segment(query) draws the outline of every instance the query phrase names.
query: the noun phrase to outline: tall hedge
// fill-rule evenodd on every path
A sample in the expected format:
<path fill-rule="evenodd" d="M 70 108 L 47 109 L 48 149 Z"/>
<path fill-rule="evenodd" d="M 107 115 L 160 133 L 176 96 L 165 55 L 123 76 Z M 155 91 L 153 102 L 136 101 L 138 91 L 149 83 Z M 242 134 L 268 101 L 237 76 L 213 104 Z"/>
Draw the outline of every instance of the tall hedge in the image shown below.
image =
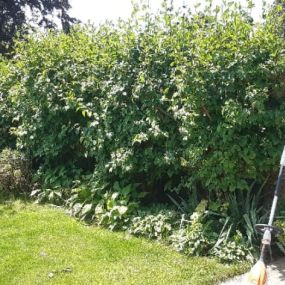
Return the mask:
<path fill-rule="evenodd" d="M 282 36 L 281 20 L 273 10 L 267 12 L 267 20 L 260 24 L 254 24 L 247 13 L 236 5 L 229 5 L 222 11 L 207 9 L 202 12 L 176 11 L 166 5 L 164 9 L 154 16 L 147 12 L 143 18 L 106 24 L 96 27 L 79 27 L 69 34 L 54 33 L 33 35 L 17 45 L 15 57 L 8 63 L 9 72 L 2 74 L 0 91 L 13 106 L 17 128 L 13 130 L 17 137 L 17 147 L 25 151 L 42 168 L 69 172 L 71 176 L 79 170 L 83 172 L 92 171 L 98 180 L 110 184 L 116 181 L 135 184 L 140 191 L 178 191 L 196 187 L 210 191 L 230 191 L 247 189 L 253 180 L 262 181 L 278 164 L 279 155 L 285 140 L 285 90 L 283 80 L 285 73 L 284 40 Z"/>
<path fill-rule="evenodd" d="M 15 148 L 15 136 L 13 136 L 11 132 L 13 127 L 15 126 L 13 119 L 14 115 L 13 104 L 10 99 L 10 97 L 8 98 L 8 94 L 13 92 L 9 89 L 17 82 L 13 78 L 12 74 L 10 72 L 8 65 L 8 61 L 4 58 L 0 56 L 0 87 L 1 85 L 0 92 L 0 152 L 5 148 L 9 147 L 11 148 Z"/>

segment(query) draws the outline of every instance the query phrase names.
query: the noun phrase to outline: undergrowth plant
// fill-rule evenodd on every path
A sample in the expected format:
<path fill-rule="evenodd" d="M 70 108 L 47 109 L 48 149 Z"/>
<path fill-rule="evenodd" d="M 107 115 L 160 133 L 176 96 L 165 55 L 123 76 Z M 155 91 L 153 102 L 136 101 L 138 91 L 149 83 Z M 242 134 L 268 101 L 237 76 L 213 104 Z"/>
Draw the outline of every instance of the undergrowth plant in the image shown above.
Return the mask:
<path fill-rule="evenodd" d="M 154 211 L 148 210 L 146 212 L 138 211 L 137 216 L 131 218 L 130 223 L 128 230 L 129 233 L 136 236 L 143 236 L 152 239 L 163 241 L 167 240 L 177 226 L 178 218 L 179 217 L 178 213 L 172 210 L 168 209 L 165 205 L 163 210 L 159 209 L 158 211 Z"/>

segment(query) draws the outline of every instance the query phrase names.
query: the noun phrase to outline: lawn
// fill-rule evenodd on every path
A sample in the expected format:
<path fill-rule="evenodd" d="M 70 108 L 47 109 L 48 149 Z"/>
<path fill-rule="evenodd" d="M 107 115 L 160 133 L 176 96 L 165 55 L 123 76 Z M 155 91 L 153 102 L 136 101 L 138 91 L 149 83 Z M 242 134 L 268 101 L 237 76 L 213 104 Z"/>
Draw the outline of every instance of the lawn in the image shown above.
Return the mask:
<path fill-rule="evenodd" d="M 244 271 L 247 265 L 227 265 L 219 263 L 214 259 L 186 257 L 181 255 L 162 245 L 142 239 L 131 237 L 124 233 L 115 233 L 96 227 L 87 226 L 66 215 L 63 210 L 16 201 L 0 205 L 0 285 L 69 284 L 150 284 L 181 284 L 201 285 L 214 284 L 221 280 Z"/>

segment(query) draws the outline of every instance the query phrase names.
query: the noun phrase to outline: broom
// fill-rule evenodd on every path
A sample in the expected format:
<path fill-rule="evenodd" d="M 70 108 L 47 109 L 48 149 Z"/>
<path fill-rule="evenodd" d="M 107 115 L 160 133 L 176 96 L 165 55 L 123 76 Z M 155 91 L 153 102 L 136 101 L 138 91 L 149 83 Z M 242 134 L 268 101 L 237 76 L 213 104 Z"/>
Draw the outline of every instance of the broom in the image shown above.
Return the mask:
<path fill-rule="evenodd" d="M 271 241 L 271 237 L 280 234 L 282 234 L 283 230 L 277 227 L 273 226 L 273 224 L 277 203 L 281 188 L 281 184 L 283 172 L 285 165 L 285 147 L 284 147 L 280 163 L 280 168 L 273 199 L 269 220 L 268 224 L 259 224 L 255 225 L 256 231 L 263 233 L 263 236 L 261 244 L 261 250 L 260 257 L 256 264 L 252 267 L 251 271 L 247 275 L 247 279 L 248 283 L 256 285 L 265 285 L 267 281 L 267 277 L 265 257 L 267 251 L 270 247 Z"/>

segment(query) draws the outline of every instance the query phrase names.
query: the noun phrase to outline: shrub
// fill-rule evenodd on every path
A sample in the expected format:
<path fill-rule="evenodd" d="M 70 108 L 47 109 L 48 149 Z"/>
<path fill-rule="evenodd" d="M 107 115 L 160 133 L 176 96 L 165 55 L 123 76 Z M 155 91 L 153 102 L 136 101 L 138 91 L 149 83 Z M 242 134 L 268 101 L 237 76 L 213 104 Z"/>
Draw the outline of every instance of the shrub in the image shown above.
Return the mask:
<path fill-rule="evenodd" d="M 8 65 L 8 61 L 0 56 L 0 75 L 1 73 L 0 80 L 0 136 L 0 152 L 5 148 L 15 148 L 15 137 L 11 133 L 11 128 L 15 126 L 13 122 L 13 118 L 15 114 L 13 113 L 12 102 L 7 99 L 10 87 L 14 85 L 16 80 L 13 80 L 13 76 L 11 76 L 10 71 Z"/>
<path fill-rule="evenodd" d="M 5 194 L 13 194 L 28 193 L 31 188 L 31 180 L 30 165 L 27 159 L 25 159 L 23 155 L 16 150 L 4 149 L 0 154 L 0 191 Z"/>
<path fill-rule="evenodd" d="M 228 4 L 223 11 L 204 10 L 198 13 L 178 12 L 168 5 L 157 15 L 146 14 L 143 19 L 102 25 L 97 28 L 75 28 L 70 34 L 54 33 L 32 36 L 17 44 L 16 57 L 8 64 L 4 82 L 0 83 L 0 93 L 5 93 L 5 100 L 12 105 L 18 125 L 14 130 L 18 148 L 31 156 L 36 166 L 41 166 L 43 173 L 62 167 L 67 169 L 67 180 L 72 181 L 78 173 L 94 172 L 97 179 L 112 186 L 117 180 L 124 184 L 139 184 L 135 191 L 150 191 L 155 198 L 163 191 L 202 188 L 215 193 L 248 189 L 253 180 L 261 181 L 278 165 L 279 151 L 284 141 L 284 115 L 285 103 L 283 80 L 285 67 L 281 19 L 272 11 L 268 11 L 266 21 L 258 25 L 253 24 L 244 10 Z"/>

